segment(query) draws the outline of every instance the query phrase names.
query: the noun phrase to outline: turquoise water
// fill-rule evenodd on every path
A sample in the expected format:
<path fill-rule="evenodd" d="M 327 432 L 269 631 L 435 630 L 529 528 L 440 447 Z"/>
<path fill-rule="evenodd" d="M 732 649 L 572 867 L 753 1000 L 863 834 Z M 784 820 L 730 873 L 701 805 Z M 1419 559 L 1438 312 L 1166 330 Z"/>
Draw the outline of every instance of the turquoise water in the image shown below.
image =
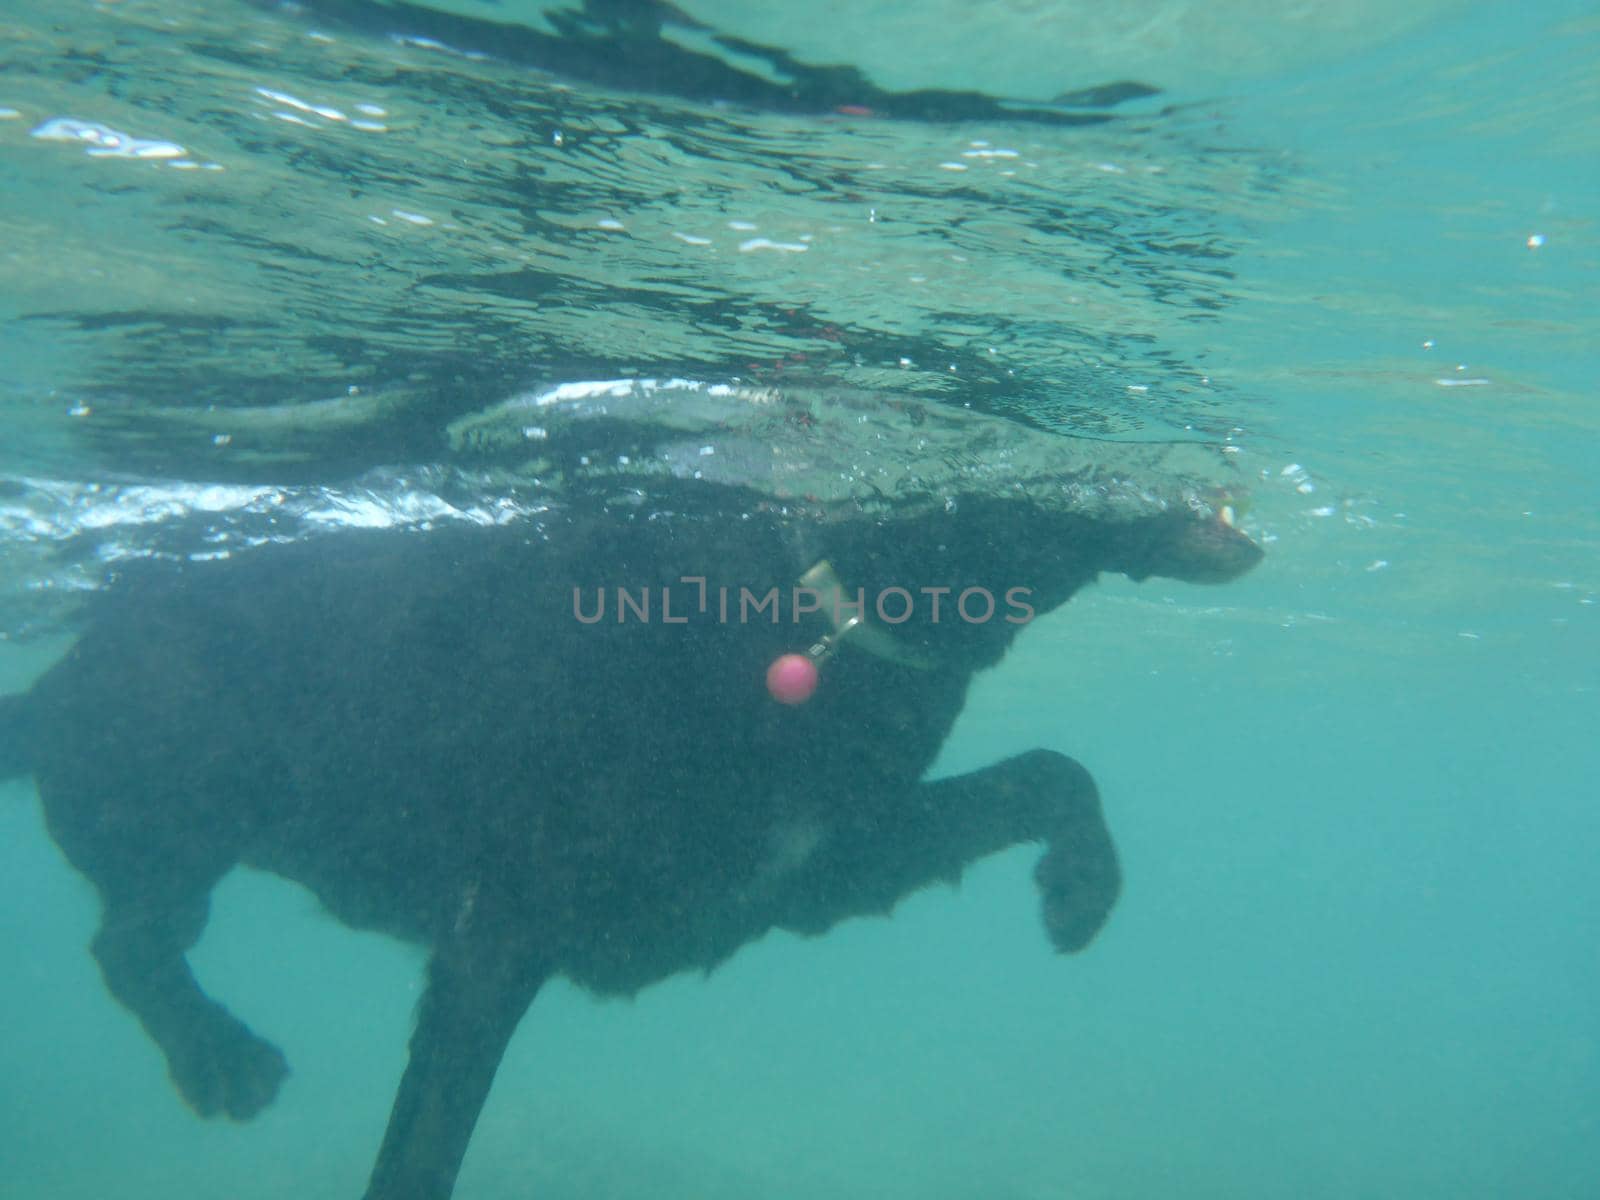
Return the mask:
<path fill-rule="evenodd" d="M 531 381 L 673 371 L 778 381 L 801 375 L 920 394 L 1087 436 L 1229 443 L 1267 563 L 1223 590 L 1109 580 L 1035 626 L 976 690 L 942 764 L 955 772 L 1040 744 L 1075 755 L 1098 777 L 1128 876 L 1120 909 L 1089 953 L 1057 959 L 1038 930 L 1027 849 L 815 942 L 772 935 L 706 979 L 679 977 L 623 1004 L 552 987 L 523 1024 L 477 1132 L 458 1196 L 794 1198 L 1593 1197 L 1600 1169 L 1600 952 L 1595 949 L 1600 585 L 1595 484 L 1600 21 L 1582 4 L 1372 6 L 1286 20 L 1265 6 L 1148 4 L 1090 22 L 1076 5 L 841 6 L 818 21 L 714 4 L 684 6 L 712 29 L 864 72 L 856 90 L 797 111 L 675 94 L 672 78 L 604 78 L 391 37 L 405 13 L 192 5 L 14 6 L 3 77 L 0 444 L 0 684 L 19 688 L 60 650 L 77 595 L 119 554 L 205 551 L 255 530 L 249 506 L 195 486 L 282 489 L 288 537 L 315 536 L 330 496 L 396 521 L 421 494 L 470 512 L 494 481 L 449 471 L 439 430 Z M 95 900 L 47 839 L 29 786 L 7 783 L 1 808 L 0 1196 L 358 1196 L 401 1068 L 421 958 L 402 946 L 340 929 L 294 886 L 238 872 L 223 885 L 194 965 L 209 990 L 285 1049 L 296 1071 L 273 1109 L 244 1127 L 200 1122 L 181 1105 L 152 1046 L 105 994 L 87 953 Z M 930 86 L 1036 102 L 1125 78 L 1163 90 L 1116 105 L 1074 103 L 946 122 L 835 111 Z M 466 15 L 573 38 L 529 6 L 460 5 Z M 174 151 L 106 155 L 108 131 Z M 394 463 L 436 466 L 428 487 L 396 484 Z M 673 42 L 710 52 L 709 34 L 678 25 Z M 342 395 L 341 424 L 308 403 Z"/>

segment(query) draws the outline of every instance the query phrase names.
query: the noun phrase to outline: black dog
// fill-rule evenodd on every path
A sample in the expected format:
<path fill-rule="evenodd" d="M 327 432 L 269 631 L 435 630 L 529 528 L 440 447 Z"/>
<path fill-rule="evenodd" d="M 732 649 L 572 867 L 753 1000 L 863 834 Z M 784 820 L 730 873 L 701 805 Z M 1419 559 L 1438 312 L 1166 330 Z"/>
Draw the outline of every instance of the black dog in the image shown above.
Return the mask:
<path fill-rule="evenodd" d="M 77 646 L 26 695 L 0 700 L 0 773 L 35 775 L 54 839 L 101 893 L 105 913 L 92 947 L 108 986 L 162 1048 L 177 1087 L 197 1112 L 247 1119 L 272 1100 L 287 1069 L 281 1053 L 201 992 L 184 959 L 205 923 L 210 889 L 238 862 L 300 881 L 343 922 L 425 944 L 433 951 L 406 1070 L 367 1194 L 373 1200 L 446 1199 L 505 1046 L 542 982 L 558 973 L 601 993 L 628 993 L 684 968 L 712 966 L 772 927 L 817 934 L 850 915 L 884 913 L 905 895 L 1019 841 L 1046 843 L 1036 874 L 1048 937 L 1063 952 L 1084 948 L 1104 922 L 1119 889 L 1119 869 L 1091 778 L 1069 758 L 1039 750 L 955 779 L 921 781 L 962 706 L 971 675 L 999 660 L 1029 610 L 1047 612 L 1103 571 L 1221 582 L 1250 568 L 1261 551 L 1205 505 L 1157 505 L 1119 518 L 1055 511 L 1023 499 L 972 498 L 910 516 L 785 509 L 753 496 L 697 512 L 691 498 L 719 488 L 683 482 L 683 505 L 643 505 L 630 516 L 581 506 L 512 528 L 339 534 L 214 562 L 147 565 L 103 594 Z M 808 703 L 777 703 L 763 681 L 772 661 L 811 648 L 826 662 Z M 865 622 L 843 635 L 859 593 Z M 818 593 L 794 592 L 806 572 Z"/>

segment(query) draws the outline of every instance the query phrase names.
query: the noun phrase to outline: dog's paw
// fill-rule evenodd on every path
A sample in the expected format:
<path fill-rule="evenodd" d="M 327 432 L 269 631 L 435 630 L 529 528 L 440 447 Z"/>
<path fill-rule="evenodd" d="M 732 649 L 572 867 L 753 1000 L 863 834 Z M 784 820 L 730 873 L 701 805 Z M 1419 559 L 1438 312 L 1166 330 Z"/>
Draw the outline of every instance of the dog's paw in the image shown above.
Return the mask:
<path fill-rule="evenodd" d="M 1120 892 L 1120 873 L 1114 851 L 1108 839 L 1063 838 L 1052 841 L 1036 867 L 1034 877 L 1041 894 L 1043 920 L 1050 940 L 1058 951 L 1069 954 L 1084 949 L 1104 925 Z"/>
<path fill-rule="evenodd" d="M 208 1014 L 209 1019 L 191 1026 L 181 1044 L 168 1049 L 169 1074 L 188 1105 L 205 1118 L 221 1115 L 236 1120 L 250 1119 L 272 1102 L 288 1072 L 287 1060 L 277 1047 L 257 1036 L 235 1017 L 218 1007 Z"/>

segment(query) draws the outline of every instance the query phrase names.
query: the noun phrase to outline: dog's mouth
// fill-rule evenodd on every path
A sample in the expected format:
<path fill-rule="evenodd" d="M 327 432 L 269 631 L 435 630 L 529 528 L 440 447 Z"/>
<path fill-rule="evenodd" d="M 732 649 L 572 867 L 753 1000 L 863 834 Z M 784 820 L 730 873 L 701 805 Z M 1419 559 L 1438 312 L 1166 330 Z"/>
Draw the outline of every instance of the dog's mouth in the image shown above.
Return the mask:
<path fill-rule="evenodd" d="M 1126 562 L 1112 564 L 1136 582 L 1155 575 L 1198 584 L 1227 583 L 1254 568 L 1264 558 L 1264 549 L 1238 527 L 1240 507 L 1231 497 L 1221 500 L 1211 512 L 1202 515 L 1190 511 L 1176 512 L 1151 520 L 1144 535 L 1132 537 Z"/>

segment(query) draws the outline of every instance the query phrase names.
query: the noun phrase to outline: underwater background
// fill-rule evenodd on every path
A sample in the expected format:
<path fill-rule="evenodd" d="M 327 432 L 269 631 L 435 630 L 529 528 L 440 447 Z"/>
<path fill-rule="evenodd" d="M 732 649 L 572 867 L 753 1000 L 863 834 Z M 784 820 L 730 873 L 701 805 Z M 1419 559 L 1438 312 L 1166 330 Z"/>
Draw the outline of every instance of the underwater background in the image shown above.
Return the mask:
<path fill-rule="evenodd" d="M 458 1197 L 1095 1200 L 1156 1197 L 1586 1198 L 1600 1194 L 1600 721 L 1599 352 L 1600 18 L 1587 3 L 1294 6 L 1154 0 L 1114 8 L 1070 2 L 653 5 L 89 3 L 16 0 L 0 27 L 0 691 L 20 690 L 65 647 L 78 601 L 123 558 L 222 554 L 360 525 L 512 520 L 539 500 L 536 480 L 461 459 L 448 432 L 522 388 L 551 381 L 653 374 L 899 390 L 1008 417 L 1077 438 L 1228 445 L 1245 526 L 1269 551 L 1259 570 L 1222 590 L 1109 578 L 1025 632 L 1004 665 L 980 679 L 939 769 L 955 773 L 1037 745 L 1069 752 L 1097 776 L 1127 879 L 1107 932 L 1081 957 L 1049 952 L 1024 848 L 817 941 L 773 934 L 717 970 L 602 1004 L 559 982 L 541 993 L 503 1065 L 461 1175 Z M 193 963 L 206 988 L 287 1053 L 294 1072 L 274 1107 L 246 1126 L 194 1119 L 168 1084 L 157 1050 L 105 992 L 87 950 L 97 902 L 48 840 L 30 784 L 0 790 L 0 1198 L 359 1196 L 403 1065 L 421 952 L 337 926 L 296 886 L 242 871 L 224 881 Z"/>

